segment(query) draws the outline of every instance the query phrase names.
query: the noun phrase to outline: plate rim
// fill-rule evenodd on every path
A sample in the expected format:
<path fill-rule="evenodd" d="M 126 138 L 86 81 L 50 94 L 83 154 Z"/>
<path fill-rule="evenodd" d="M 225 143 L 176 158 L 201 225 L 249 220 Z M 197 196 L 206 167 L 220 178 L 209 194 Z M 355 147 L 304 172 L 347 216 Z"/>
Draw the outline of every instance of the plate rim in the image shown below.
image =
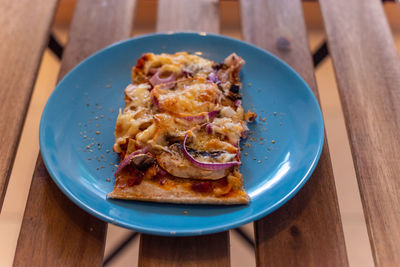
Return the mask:
<path fill-rule="evenodd" d="M 321 108 L 315 95 L 303 78 L 288 64 L 270 52 L 245 41 L 219 34 L 205 32 L 185 31 L 176 31 L 178 32 L 168 31 L 170 32 L 153 33 L 145 34 L 125 39 L 111 44 L 97 51 L 78 63 L 58 82 L 48 99 L 42 112 L 39 129 L 39 141 L 40 153 L 47 170 L 50 176 L 60 190 L 74 203 L 80 208 L 92 215 L 106 222 L 142 233 L 155 235 L 168 236 L 192 236 L 216 233 L 228 230 L 259 219 L 273 212 L 282 206 L 288 201 L 301 189 L 311 176 L 319 162 L 325 142 L 325 128 Z M 174 232 L 160 228 L 134 225 L 131 223 L 118 222 L 113 218 L 97 210 L 86 204 L 71 192 L 57 176 L 50 164 L 48 156 L 45 152 L 46 148 L 45 131 L 45 120 L 49 107 L 50 103 L 55 96 L 57 90 L 61 90 L 59 86 L 82 65 L 108 50 L 126 43 L 141 39 L 163 36 L 176 36 L 178 35 L 199 35 L 206 38 L 210 36 L 223 39 L 253 48 L 262 53 L 266 53 L 275 60 L 282 64 L 301 81 L 310 95 L 312 102 L 316 107 L 318 120 L 318 129 L 320 133 L 317 152 L 314 156 L 312 162 L 299 182 L 278 201 L 269 207 L 251 215 L 231 222 L 224 222 L 218 225 L 200 230 L 189 230 L 181 229 Z"/>

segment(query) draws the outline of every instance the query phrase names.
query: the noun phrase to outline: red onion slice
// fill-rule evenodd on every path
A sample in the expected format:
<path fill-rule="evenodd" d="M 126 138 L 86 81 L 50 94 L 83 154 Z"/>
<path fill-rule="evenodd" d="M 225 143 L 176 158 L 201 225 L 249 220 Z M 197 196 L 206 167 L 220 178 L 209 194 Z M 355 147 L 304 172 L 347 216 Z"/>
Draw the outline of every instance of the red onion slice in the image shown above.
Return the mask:
<path fill-rule="evenodd" d="M 215 117 L 218 113 L 220 111 L 216 110 L 214 110 L 208 113 L 208 117 L 211 119 Z"/>
<path fill-rule="evenodd" d="M 200 115 L 186 116 L 180 118 L 187 120 L 188 121 L 202 121 L 207 118 L 205 117 L 207 116 L 209 120 L 213 119 L 218 113 L 220 111 L 216 110 L 214 110 L 212 111 L 207 113 L 207 115 L 203 114 Z"/>
<path fill-rule="evenodd" d="M 155 105 L 157 108 L 158 109 L 161 111 L 160 105 L 157 97 L 155 96 L 153 96 L 153 101 Z"/>
<path fill-rule="evenodd" d="M 117 174 L 128 165 L 129 165 L 132 158 L 133 157 L 139 154 L 144 154 L 148 152 L 149 150 L 148 146 L 143 148 L 138 150 L 132 153 L 128 156 L 122 161 L 120 163 L 114 175 L 116 177 Z"/>
<path fill-rule="evenodd" d="M 242 103 L 242 101 L 240 100 L 236 100 L 234 104 L 235 104 L 236 107 L 240 106 Z"/>
<path fill-rule="evenodd" d="M 186 158 L 194 165 L 200 168 L 208 170 L 218 170 L 230 168 L 230 167 L 240 165 L 241 163 L 240 161 L 236 161 L 224 163 L 207 163 L 198 161 L 190 155 L 186 148 L 186 143 L 188 135 L 188 133 L 186 133 L 184 139 L 182 147 L 183 152 Z"/>
<path fill-rule="evenodd" d="M 213 72 L 211 72 L 208 76 L 207 80 L 212 82 L 216 84 L 222 83 L 221 82 L 218 76 Z"/>
<path fill-rule="evenodd" d="M 149 80 L 149 81 L 153 86 L 153 87 L 159 84 L 165 84 L 169 89 L 173 87 L 174 85 L 173 81 L 174 82 L 176 78 L 176 77 L 174 73 L 171 73 L 168 77 L 164 78 L 161 78 L 160 75 L 160 71 L 157 71 Z"/>
<path fill-rule="evenodd" d="M 213 132 L 213 130 L 212 123 L 208 123 L 206 126 L 206 131 L 208 134 L 212 134 Z"/>
<path fill-rule="evenodd" d="M 196 120 L 201 121 L 205 119 L 205 115 L 203 113 L 202 115 L 186 116 L 182 117 L 182 119 L 184 119 L 188 121 L 194 121 Z"/>

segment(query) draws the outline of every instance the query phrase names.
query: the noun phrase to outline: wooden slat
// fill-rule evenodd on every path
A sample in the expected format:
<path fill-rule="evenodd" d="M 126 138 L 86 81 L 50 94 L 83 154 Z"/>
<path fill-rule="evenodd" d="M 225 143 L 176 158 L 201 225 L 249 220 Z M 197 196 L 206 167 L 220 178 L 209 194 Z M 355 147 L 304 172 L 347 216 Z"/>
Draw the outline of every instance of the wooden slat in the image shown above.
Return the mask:
<path fill-rule="evenodd" d="M 348 266 L 343 233 L 328 146 L 326 140 L 319 164 L 311 178 L 295 197 L 277 211 L 256 222 L 255 221 L 256 244 L 256 261 L 258 266 Z M 300 1 L 286 0 L 273 1 L 255 0 L 241 0 L 243 35 L 244 39 L 274 53 L 293 67 L 306 81 L 318 98 L 318 92 L 307 37 Z"/>
<path fill-rule="evenodd" d="M 221 267 L 230 265 L 229 232 L 223 232 L 211 235 L 192 237 L 164 237 L 145 235 L 141 235 L 139 259 L 139 266 L 143 267 L 148 266 L 210 266 Z M 219 32 L 219 10 L 218 1 L 214 0 L 199 0 L 195 1 L 189 0 L 159 0 L 158 12 L 157 31 L 173 31 L 188 30 L 212 32 Z"/>
<path fill-rule="evenodd" d="M 139 257 L 139 262 L 138 266 L 171 267 L 178 267 L 183 266 L 187 267 L 196 266 L 213 266 L 217 267 L 228 266 L 230 262 L 229 257 L 229 244 L 226 243 L 229 239 L 229 233 L 226 232 L 216 234 L 194 237 L 163 237 L 146 235 L 142 235 L 140 244 Z"/>
<path fill-rule="evenodd" d="M 99 220 L 84 212 L 63 195 L 50 178 L 40 155 L 39 156 L 34 174 L 15 255 L 14 266 L 77 266 L 98 266 L 102 265 L 106 228 L 106 223 Z M 71 27 L 69 42 L 64 54 L 59 78 L 83 59 L 99 49 L 123 38 L 129 37 L 132 25 L 135 4 L 135 0 L 80 0 L 77 4 Z"/>
<path fill-rule="evenodd" d="M 48 0 L 34 1 L 26 0 L 16 1 L 0 0 L 0 79 L 1 83 L 0 92 L 0 98 L 3 102 L 0 106 L 0 114 L 2 114 L 0 121 L 0 152 L 2 159 L 0 162 L 0 212 L 2 206 L 8 181 L 27 110 L 36 76 L 43 52 L 48 42 L 49 30 L 56 8 L 58 0 Z"/>
<path fill-rule="evenodd" d="M 214 33 L 219 33 L 219 0 L 201 0 L 197 1 L 189 0 L 160 0 L 158 7 L 157 31 L 161 32 L 172 31 L 204 31 Z"/>
<path fill-rule="evenodd" d="M 400 62 L 393 39 L 380 2 L 376 0 L 353 1 L 339 0 L 320 0 L 321 7 L 328 37 L 328 44 L 332 58 L 341 99 L 362 200 L 374 258 L 376 266 L 400 266 L 400 181 L 399 176 L 400 170 Z"/>

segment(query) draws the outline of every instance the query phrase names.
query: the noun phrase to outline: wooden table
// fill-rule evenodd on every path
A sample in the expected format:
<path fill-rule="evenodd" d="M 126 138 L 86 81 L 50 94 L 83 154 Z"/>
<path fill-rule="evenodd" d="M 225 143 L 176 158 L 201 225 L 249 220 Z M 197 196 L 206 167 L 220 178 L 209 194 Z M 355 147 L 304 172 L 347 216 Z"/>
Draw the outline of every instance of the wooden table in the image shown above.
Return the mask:
<path fill-rule="evenodd" d="M 375 264 L 379 266 L 400 266 L 400 151 L 400 62 L 380 0 L 320 0 L 330 53 L 332 58 L 341 99 Z M 328 146 L 326 143 L 318 166 L 309 181 L 295 197 L 277 211 L 255 222 L 256 262 L 258 266 L 347 266 L 348 262 Z M 32 90 L 44 50 L 49 38 L 49 30 L 58 4 L 58 0 L 20 1 L 0 0 L 0 96 L 2 100 L 0 126 L 0 151 L 3 157 L 0 163 L 0 208 L 3 201 Z M 37 161 L 18 241 L 14 262 L 14 266 L 98 266 L 102 264 L 107 224 L 84 212 L 65 197 L 52 181 L 39 154 Z M 242 33 L 243 39 L 274 53 L 293 67 L 307 82 L 318 98 L 318 94 L 300 0 L 240 0 Z M 79 0 L 75 9 L 67 46 L 64 52 L 59 79 L 79 62 L 99 49 L 130 36 L 137 0 Z M 139 266 L 230 266 L 229 232 L 197 237 L 164 237 L 141 235 Z M 219 33 L 219 4 L 217 0 L 158 0 L 157 31 L 172 31 L 189 30 Z M 291 45 L 282 48 L 277 40 L 284 37 Z"/>

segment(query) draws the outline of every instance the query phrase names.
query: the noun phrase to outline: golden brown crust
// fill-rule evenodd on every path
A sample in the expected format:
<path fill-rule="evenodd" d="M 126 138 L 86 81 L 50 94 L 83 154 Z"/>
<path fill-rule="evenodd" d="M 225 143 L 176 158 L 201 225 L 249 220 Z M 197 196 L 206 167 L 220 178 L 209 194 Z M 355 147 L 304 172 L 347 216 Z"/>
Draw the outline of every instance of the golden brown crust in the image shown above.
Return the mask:
<path fill-rule="evenodd" d="M 109 193 L 108 197 L 116 199 L 137 200 L 144 201 L 172 203 L 185 204 L 216 204 L 223 205 L 242 204 L 246 204 L 250 201 L 248 195 L 243 191 L 237 190 L 221 197 L 196 192 L 189 190 L 183 185 L 176 185 L 171 188 L 164 188 L 150 181 L 144 180 L 141 184 L 123 188 L 119 187 L 114 188 L 113 192 Z"/>

